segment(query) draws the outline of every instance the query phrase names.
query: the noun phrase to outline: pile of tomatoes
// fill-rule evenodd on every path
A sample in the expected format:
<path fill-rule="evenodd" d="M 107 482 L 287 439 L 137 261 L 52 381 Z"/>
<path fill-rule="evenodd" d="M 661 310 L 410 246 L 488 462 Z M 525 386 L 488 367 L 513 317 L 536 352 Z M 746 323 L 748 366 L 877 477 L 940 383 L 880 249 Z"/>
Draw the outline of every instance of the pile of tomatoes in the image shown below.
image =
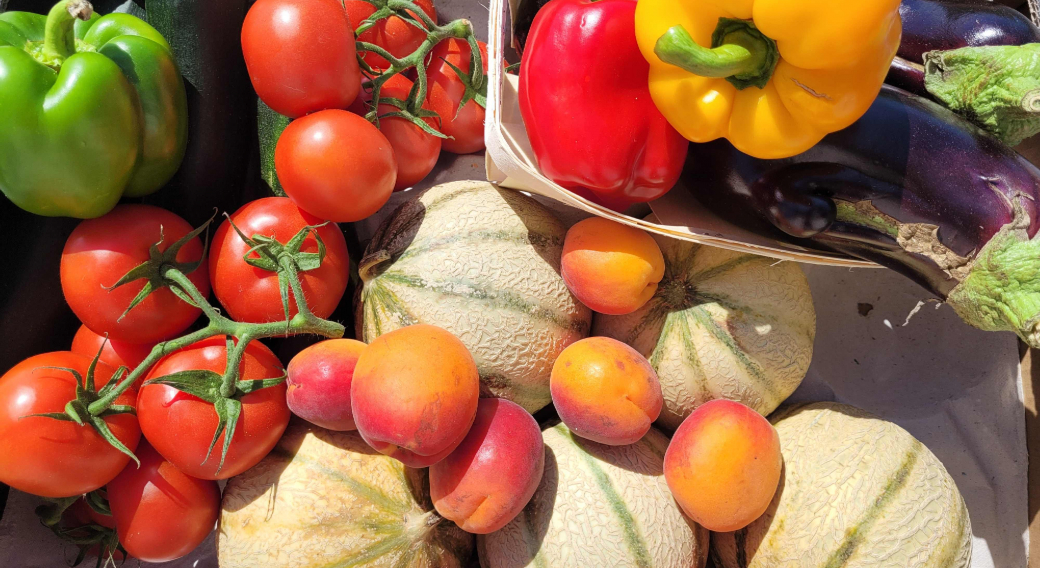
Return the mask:
<path fill-rule="evenodd" d="M 332 1 L 328 0 L 258 0 L 248 12 L 242 30 L 242 47 L 251 80 L 261 100 L 274 111 L 293 119 L 280 136 L 273 155 L 277 177 L 286 194 L 304 210 L 335 222 L 354 222 L 370 216 L 385 204 L 392 192 L 415 186 L 434 169 L 441 151 L 463 154 L 484 150 L 484 107 L 471 97 L 481 86 L 470 83 L 471 46 L 461 38 L 447 38 L 432 47 L 423 47 L 429 32 L 396 16 L 380 20 L 357 36 L 357 40 L 380 47 L 397 59 L 417 53 L 424 56 L 422 69 L 408 69 L 389 77 L 380 89 L 380 100 L 407 101 L 420 72 L 425 76 L 426 93 L 421 107 L 426 129 L 400 114 L 402 109 L 384 102 L 371 112 L 372 79 L 390 69 L 390 62 L 374 52 L 357 53 L 354 30 L 377 10 L 365 0 Z M 436 10 L 429 0 L 415 2 L 430 20 L 436 21 Z M 487 65 L 486 45 L 478 41 L 484 71 Z"/>

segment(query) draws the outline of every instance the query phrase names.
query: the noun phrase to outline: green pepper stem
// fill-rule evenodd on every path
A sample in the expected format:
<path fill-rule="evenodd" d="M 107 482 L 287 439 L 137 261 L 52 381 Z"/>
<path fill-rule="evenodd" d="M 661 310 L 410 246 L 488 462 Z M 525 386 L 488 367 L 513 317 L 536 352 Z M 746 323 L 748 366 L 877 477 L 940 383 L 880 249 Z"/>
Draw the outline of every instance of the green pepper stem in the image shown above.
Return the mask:
<path fill-rule="evenodd" d="M 45 25 L 45 33 L 41 53 L 47 64 L 53 66 L 60 66 L 67 58 L 76 53 L 74 30 L 75 19 L 89 20 L 93 14 L 93 8 L 90 2 L 86 0 L 62 0 L 53 6 L 48 14 Z"/>
<path fill-rule="evenodd" d="M 763 88 L 771 77 L 779 58 L 779 53 L 774 41 L 760 33 L 752 22 L 722 18 L 713 36 L 713 46 L 709 48 L 698 44 L 681 24 L 671 27 L 656 42 L 654 52 L 664 62 L 681 68 L 693 74 L 705 77 L 725 78 L 740 89 L 752 86 Z"/>

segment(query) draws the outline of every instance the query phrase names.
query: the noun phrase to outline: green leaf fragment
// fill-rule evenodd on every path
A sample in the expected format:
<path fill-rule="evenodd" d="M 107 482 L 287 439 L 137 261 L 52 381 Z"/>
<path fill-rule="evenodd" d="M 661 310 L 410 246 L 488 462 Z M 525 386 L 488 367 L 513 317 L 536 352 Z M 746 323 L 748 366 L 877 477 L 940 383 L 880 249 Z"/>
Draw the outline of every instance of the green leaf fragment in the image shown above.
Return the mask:
<path fill-rule="evenodd" d="M 1015 145 L 1040 131 L 1040 42 L 1018 46 L 999 46 L 969 47 L 946 51 L 933 51 L 924 54 L 925 82 L 927 90 L 940 101 L 953 110 L 964 115 L 995 135 L 1009 145 Z"/>
<path fill-rule="evenodd" d="M 220 471 L 224 464 L 228 450 L 234 435 L 241 412 L 241 402 L 233 398 L 220 398 L 213 404 L 218 417 L 218 425 L 208 450 L 206 457 L 202 463 L 206 463 L 209 459 L 215 446 L 223 431 L 224 436 L 220 462 L 219 463 L 216 471 Z"/>
<path fill-rule="evenodd" d="M 91 417 L 91 423 L 95 430 L 112 446 L 129 457 L 140 467 L 140 461 L 132 451 L 128 448 L 112 433 L 104 419 L 101 417 Z"/>
<path fill-rule="evenodd" d="M 194 396 L 212 404 L 221 399 L 220 392 L 221 375 L 213 371 L 196 369 L 183 371 L 151 379 L 145 382 L 144 386 L 155 384 L 160 384 L 172 387 L 180 391 Z"/>
<path fill-rule="evenodd" d="M 237 391 L 236 396 L 240 396 L 248 394 L 267 388 L 277 386 L 283 383 L 287 380 L 287 376 L 283 374 L 282 376 L 275 378 L 248 380 L 241 380 L 237 382 Z"/>

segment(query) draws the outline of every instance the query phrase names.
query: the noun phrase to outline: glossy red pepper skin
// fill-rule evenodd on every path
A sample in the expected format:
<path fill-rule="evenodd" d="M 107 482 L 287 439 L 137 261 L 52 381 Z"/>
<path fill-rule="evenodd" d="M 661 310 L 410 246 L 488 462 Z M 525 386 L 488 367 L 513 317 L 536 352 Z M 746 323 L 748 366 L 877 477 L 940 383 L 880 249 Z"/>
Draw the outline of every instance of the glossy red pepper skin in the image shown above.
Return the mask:
<path fill-rule="evenodd" d="M 521 62 L 519 93 L 521 113 L 540 169 L 546 176 L 565 188 L 574 189 L 609 207 L 619 209 L 630 203 L 651 201 L 669 191 L 679 178 L 689 144 L 666 120 L 651 100 L 648 85 L 649 66 L 637 47 L 634 28 L 635 0 L 552 0 L 537 13 L 531 28 Z"/>

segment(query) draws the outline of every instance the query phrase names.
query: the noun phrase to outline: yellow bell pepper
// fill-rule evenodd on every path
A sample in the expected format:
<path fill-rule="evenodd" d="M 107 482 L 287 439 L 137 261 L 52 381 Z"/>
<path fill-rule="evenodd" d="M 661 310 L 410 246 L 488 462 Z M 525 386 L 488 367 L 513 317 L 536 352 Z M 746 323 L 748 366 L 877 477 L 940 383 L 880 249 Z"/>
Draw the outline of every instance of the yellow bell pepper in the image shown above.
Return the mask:
<path fill-rule="evenodd" d="M 898 9 L 901 0 L 638 0 L 635 19 L 638 46 L 650 65 L 649 86 L 655 104 L 671 124 L 690 141 L 704 143 L 725 136 L 740 151 L 759 158 L 774 159 L 792 156 L 811 148 L 827 134 L 849 126 L 864 114 L 877 96 L 898 47 L 902 29 Z"/>

